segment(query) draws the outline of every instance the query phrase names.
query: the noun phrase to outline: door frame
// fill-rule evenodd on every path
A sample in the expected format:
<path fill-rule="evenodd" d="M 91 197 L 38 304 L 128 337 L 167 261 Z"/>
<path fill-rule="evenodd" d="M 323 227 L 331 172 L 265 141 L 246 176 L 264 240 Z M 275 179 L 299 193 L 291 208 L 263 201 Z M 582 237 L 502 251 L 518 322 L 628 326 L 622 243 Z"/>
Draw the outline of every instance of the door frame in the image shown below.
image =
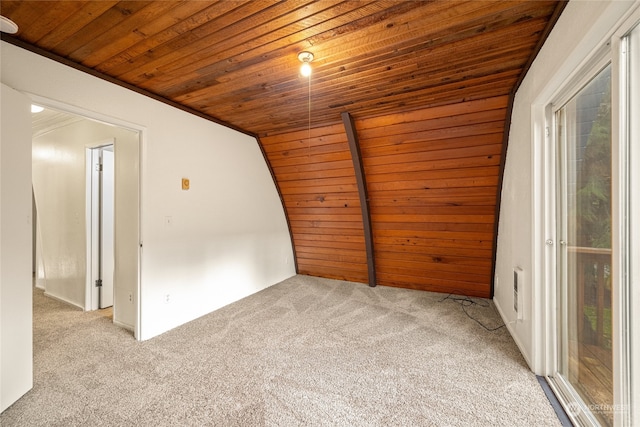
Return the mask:
<path fill-rule="evenodd" d="M 139 136 L 138 141 L 138 235 L 138 250 L 137 281 L 134 298 L 135 316 L 134 329 L 133 331 L 135 340 L 140 340 L 141 322 L 142 292 L 142 267 L 143 229 L 142 224 L 144 189 L 144 167 L 146 160 L 146 148 L 148 137 L 148 132 L 146 127 L 141 125 L 116 118 L 93 111 L 67 104 L 63 102 L 28 92 L 22 92 L 31 99 L 32 103 L 85 118 L 91 120 L 137 132 Z"/>
<path fill-rule="evenodd" d="M 631 289 L 632 276 L 638 278 L 638 270 L 628 270 L 632 256 L 638 259 L 638 253 L 631 250 L 638 242 L 638 229 L 632 237 L 628 229 L 630 214 L 638 211 L 639 201 L 629 190 L 631 183 L 640 181 L 640 154 L 629 145 L 626 117 L 628 113 L 621 90 L 624 78 L 625 68 L 621 47 L 623 39 L 636 25 L 640 25 L 640 6 L 636 5 L 627 11 L 611 28 L 596 46 L 545 99 L 534 107 L 531 115 L 535 122 L 542 124 L 536 139 L 541 144 L 531 150 L 534 157 L 534 197 L 541 209 L 534 220 L 534 238 L 536 265 L 540 266 L 544 283 L 540 290 L 540 321 L 535 325 L 537 338 L 542 348 L 538 366 L 542 374 L 546 376 L 551 387 L 557 395 L 562 395 L 552 377 L 557 370 L 557 293 L 556 232 L 556 205 L 555 188 L 556 140 L 553 104 L 561 104 L 563 99 L 578 91 L 582 81 L 591 79 L 599 61 L 610 61 L 612 68 L 611 102 L 612 106 L 612 245 L 614 252 L 612 262 L 615 287 L 612 296 L 614 333 L 625 333 L 614 342 L 613 354 L 614 374 L 614 424 L 626 425 L 640 417 L 638 381 L 640 377 L 639 372 L 630 370 L 630 359 L 637 356 L 640 340 L 640 331 L 630 329 L 630 307 L 640 299 L 640 291 Z M 594 419 L 588 415 L 578 414 L 572 421 L 588 424 Z M 575 406 L 565 407 L 571 413 Z M 632 200 L 622 200 L 628 196 Z"/>

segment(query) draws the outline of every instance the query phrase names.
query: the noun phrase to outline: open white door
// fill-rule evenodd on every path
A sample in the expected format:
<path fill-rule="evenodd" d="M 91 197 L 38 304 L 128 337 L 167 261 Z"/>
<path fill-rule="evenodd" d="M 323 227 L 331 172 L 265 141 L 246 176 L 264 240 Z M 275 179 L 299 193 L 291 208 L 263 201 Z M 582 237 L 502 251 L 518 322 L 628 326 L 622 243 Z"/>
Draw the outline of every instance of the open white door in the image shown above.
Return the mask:
<path fill-rule="evenodd" d="M 102 285 L 100 288 L 100 299 L 99 308 L 106 308 L 113 305 L 114 279 L 114 158 L 113 145 L 101 148 L 102 154 L 101 201 L 100 205 L 101 211 L 101 233 L 100 231 L 101 248 L 100 252 L 101 258 L 101 273 Z"/>
<path fill-rule="evenodd" d="M 91 227 L 88 245 L 91 249 L 90 260 L 91 281 L 88 285 L 91 290 L 91 310 L 106 308 L 113 305 L 114 279 L 114 270 L 115 266 L 114 255 L 114 155 L 113 142 L 109 145 L 89 149 L 88 157 L 91 161 L 87 185 L 90 190 L 88 197 L 88 205 Z"/>

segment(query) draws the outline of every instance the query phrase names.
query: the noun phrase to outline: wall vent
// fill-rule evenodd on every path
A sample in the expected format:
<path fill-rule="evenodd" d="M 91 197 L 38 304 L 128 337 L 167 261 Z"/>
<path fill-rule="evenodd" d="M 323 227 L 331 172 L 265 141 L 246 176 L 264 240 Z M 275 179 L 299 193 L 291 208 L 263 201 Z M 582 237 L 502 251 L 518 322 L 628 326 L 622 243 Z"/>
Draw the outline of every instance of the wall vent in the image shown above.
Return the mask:
<path fill-rule="evenodd" d="M 513 271 L 513 287 L 514 297 L 513 304 L 514 310 L 517 316 L 517 320 L 523 320 L 523 314 L 524 308 L 522 300 L 524 283 L 524 276 L 523 271 L 520 267 L 516 267 Z"/>

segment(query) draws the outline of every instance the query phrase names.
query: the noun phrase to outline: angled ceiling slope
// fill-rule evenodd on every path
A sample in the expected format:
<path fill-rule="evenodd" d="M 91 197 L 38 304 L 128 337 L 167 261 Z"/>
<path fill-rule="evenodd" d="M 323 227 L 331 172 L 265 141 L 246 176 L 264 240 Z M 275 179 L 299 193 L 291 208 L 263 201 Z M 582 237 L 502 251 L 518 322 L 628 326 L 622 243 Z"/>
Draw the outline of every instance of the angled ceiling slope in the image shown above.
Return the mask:
<path fill-rule="evenodd" d="M 20 30 L 14 37 L 3 34 L 2 39 L 35 51 L 258 137 L 279 189 L 290 224 L 300 272 L 367 282 L 368 250 L 374 252 L 379 284 L 490 296 L 502 168 L 511 96 L 566 3 L 555 1 L 456 1 L 355 0 L 149 1 L 46 1 L 2 0 L 1 13 L 18 24 Z M 363 224 L 357 177 L 342 116 L 346 111 L 353 117 L 370 204 L 370 227 Z M 315 56 L 310 82 L 299 75 L 298 52 L 309 51 Z M 364 247 L 367 227 L 374 237 L 370 248 Z"/>

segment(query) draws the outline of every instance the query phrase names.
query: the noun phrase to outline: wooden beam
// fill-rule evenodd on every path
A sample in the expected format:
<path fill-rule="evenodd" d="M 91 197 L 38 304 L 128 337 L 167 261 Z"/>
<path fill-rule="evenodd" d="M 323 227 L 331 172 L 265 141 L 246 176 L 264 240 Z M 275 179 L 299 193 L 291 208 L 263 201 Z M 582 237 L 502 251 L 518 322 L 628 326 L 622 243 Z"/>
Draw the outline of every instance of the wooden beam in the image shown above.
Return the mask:
<path fill-rule="evenodd" d="M 376 287 L 376 275 L 373 236 L 371 224 L 371 218 L 369 210 L 369 200 L 366 183 L 364 169 L 362 162 L 361 154 L 354 122 L 351 116 L 347 111 L 341 114 L 345 130 L 347 135 L 355 172 L 360 201 L 365 242 L 367 259 L 369 287 Z"/>

